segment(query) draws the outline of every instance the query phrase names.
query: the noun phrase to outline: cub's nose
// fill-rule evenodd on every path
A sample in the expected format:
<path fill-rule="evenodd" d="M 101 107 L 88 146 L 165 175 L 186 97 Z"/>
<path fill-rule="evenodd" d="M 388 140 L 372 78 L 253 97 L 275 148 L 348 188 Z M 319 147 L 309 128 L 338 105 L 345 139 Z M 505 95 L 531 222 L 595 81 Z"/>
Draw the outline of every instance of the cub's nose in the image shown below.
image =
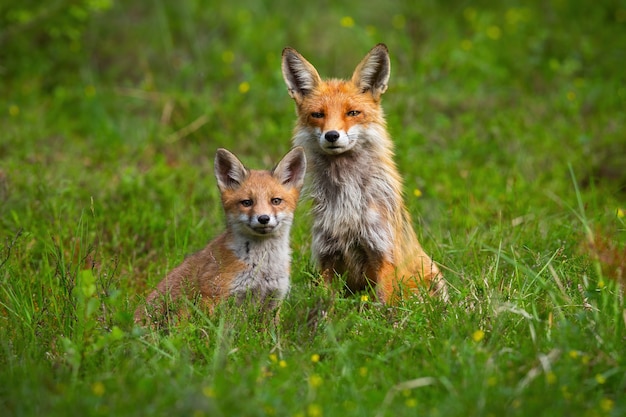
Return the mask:
<path fill-rule="evenodd" d="M 259 223 L 264 225 L 268 224 L 270 220 L 270 216 L 266 215 L 262 215 L 258 217 L 258 221 Z"/>
<path fill-rule="evenodd" d="M 327 132 L 326 132 L 324 136 L 325 140 L 332 143 L 337 141 L 338 140 L 340 136 L 339 132 L 335 131 L 336 130 L 332 130 Z"/>

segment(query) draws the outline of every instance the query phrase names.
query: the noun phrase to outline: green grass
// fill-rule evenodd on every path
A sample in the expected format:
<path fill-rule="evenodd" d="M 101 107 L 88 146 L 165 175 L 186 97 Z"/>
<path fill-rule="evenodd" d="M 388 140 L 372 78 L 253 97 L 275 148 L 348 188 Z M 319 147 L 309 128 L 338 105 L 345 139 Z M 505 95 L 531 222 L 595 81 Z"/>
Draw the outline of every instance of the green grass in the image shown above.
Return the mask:
<path fill-rule="evenodd" d="M 0 5 L 0 389 L 0 416 L 124 415 L 253 416 L 500 416 L 552 415 L 615 416 L 626 414 L 626 307 L 616 280 L 626 275 L 626 78 L 623 68 L 626 46 L 626 4 L 619 2 L 550 1 L 521 6 L 516 2 L 376 2 L 356 7 L 345 2 L 148 2 L 64 1 Z M 268 330 L 253 317 L 226 303 L 210 318 L 199 312 L 178 326 L 161 332 L 134 327 L 131 314 L 154 285 L 187 254 L 199 249 L 224 227 L 212 165 L 215 149 L 226 146 L 252 168 L 271 167 L 289 148 L 295 114 L 279 71 L 282 47 L 295 47 L 315 64 L 323 76 L 349 76 L 357 62 L 378 42 L 388 43 L 392 58 L 392 80 L 383 102 L 406 188 L 407 204 L 424 247 L 444 266 L 452 291 L 449 305 L 430 299 L 386 309 L 359 294 L 342 297 L 320 285 L 310 257 L 308 203 L 300 204 L 293 232 L 293 289 L 282 309 L 279 331 Z"/>

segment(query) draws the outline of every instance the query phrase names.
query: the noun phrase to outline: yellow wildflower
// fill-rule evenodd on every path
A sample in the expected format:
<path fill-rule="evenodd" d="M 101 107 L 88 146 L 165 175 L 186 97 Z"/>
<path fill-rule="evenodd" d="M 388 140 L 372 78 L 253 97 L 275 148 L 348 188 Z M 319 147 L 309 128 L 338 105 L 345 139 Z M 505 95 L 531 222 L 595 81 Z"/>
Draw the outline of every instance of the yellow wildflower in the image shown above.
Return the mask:
<path fill-rule="evenodd" d="M 576 93 L 574 91 L 571 91 L 567 92 L 566 96 L 569 101 L 575 101 L 576 99 Z"/>
<path fill-rule="evenodd" d="M 488 26 L 486 34 L 489 38 L 493 40 L 498 40 L 501 36 L 501 29 L 497 26 L 493 25 L 489 27 Z"/>
<path fill-rule="evenodd" d="M 611 411 L 614 407 L 614 402 L 612 399 L 608 398 L 602 398 L 600 401 L 600 407 L 602 410 L 603 411 L 607 413 Z"/>
<path fill-rule="evenodd" d="M 479 329 L 472 334 L 472 338 L 475 342 L 479 342 L 484 339 L 485 333 L 483 330 Z"/>
<path fill-rule="evenodd" d="M 101 397 L 104 395 L 105 391 L 105 387 L 103 383 L 99 381 L 92 384 L 92 390 L 93 394 L 99 397 Z"/>
<path fill-rule="evenodd" d="M 470 22 L 475 20 L 477 16 L 477 12 L 476 9 L 468 7 L 463 12 L 463 14 L 466 20 L 470 21 Z"/>
<path fill-rule="evenodd" d="M 317 388 L 321 386 L 323 382 L 323 381 L 322 377 L 316 374 L 314 374 L 310 376 L 308 381 L 311 388 Z"/>
<path fill-rule="evenodd" d="M 250 85 L 248 82 L 244 81 L 245 82 L 240 83 L 238 89 L 241 94 L 246 94 L 250 89 Z"/>
<path fill-rule="evenodd" d="M 310 417 L 321 417 L 323 414 L 321 406 L 313 403 L 314 404 L 310 404 L 307 408 L 307 415 Z"/>
<path fill-rule="evenodd" d="M 572 397 L 572 393 L 571 393 L 566 385 L 562 386 L 561 387 L 561 391 L 563 396 L 566 400 L 570 400 Z"/>
<path fill-rule="evenodd" d="M 350 28 L 354 26 L 355 24 L 355 22 L 353 18 L 349 16 L 345 16 L 341 18 L 340 23 L 342 27 Z"/>
<path fill-rule="evenodd" d="M 207 386 L 206 386 L 202 388 L 202 391 L 203 395 L 209 398 L 213 398 L 215 397 L 215 393 L 213 387 Z"/>
<path fill-rule="evenodd" d="M 233 51 L 227 50 L 223 52 L 221 56 L 224 63 L 229 64 L 233 62 L 235 57 Z"/>
<path fill-rule="evenodd" d="M 96 94 L 96 90 L 94 86 L 93 85 L 89 85 L 85 87 L 84 92 L 86 97 L 90 98 L 95 96 Z"/>

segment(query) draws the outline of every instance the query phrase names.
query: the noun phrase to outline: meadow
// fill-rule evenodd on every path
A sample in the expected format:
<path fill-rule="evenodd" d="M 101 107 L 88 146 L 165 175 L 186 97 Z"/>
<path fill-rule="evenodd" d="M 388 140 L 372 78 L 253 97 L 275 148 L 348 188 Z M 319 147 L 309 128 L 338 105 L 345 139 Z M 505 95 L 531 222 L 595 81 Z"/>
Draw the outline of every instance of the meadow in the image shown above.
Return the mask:
<path fill-rule="evenodd" d="M 585 1 L 372 1 L 357 6 L 345 1 L 203 1 L 28 0 L 0 5 L 0 413 L 4 416 L 379 416 L 626 416 L 626 311 L 622 286 L 626 281 L 626 3 L 617 0 Z M 433 298 L 382 307 L 370 293 L 348 294 L 323 286 L 311 257 L 309 203 L 304 198 L 297 211 L 293 232 L 292 290 L 282 307 L 279 327 L 272 329 L 255 319 L 255 313 L 225 302 L 211 317 L 200 311 L 170 329 L 147 329 L 134 326 L 132 312 L 170 269 L 221 231 L 224 223 L 212 162 L 218 146 L 234 151 L 248 167 L 269 168 L 288 150 L 296 114 L 279 69 L 283 47 L 296 47 L 324 76 L 347 77 L 370 48 L 381 41 L 391 50 L 391 81 L 383 102 L 405 186 L 406 202 L 422 245 L 442 267 L 450 287 L 450 303 Z"/>

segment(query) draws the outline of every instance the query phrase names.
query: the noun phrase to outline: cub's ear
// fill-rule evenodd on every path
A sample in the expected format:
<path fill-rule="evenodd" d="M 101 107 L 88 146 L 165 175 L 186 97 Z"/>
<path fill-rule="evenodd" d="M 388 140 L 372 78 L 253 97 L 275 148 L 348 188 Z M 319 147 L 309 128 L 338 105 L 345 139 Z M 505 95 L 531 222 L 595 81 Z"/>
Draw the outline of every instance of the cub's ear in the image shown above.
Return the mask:
<path fill-rule="evenodd" d="M 310 93 L 321 82 L 321 78 L 315 68 L 300 54 L 293 48 L 285 47 L 282 53 L 282 62 L 281 66 L 284 79 L 288 89 L 289 95 L 299 104 L 306 95 Z"/>
<path fill-rule="evenodd" d="M 214 168 L 218 186 L 222 192 L 229 189 L 232 190 L 239 188 L 244 181 L 249 176 L 249 172 L 234 154 L 223 148 L 219 148 L 216 153 Z"/>
<path fill-rule="evenodd" d="M 385 44 L 382 43 L 375 46 L 364 58 L 358 65 L 355 70 L 352 77 L 352 82 L 357 85 L 362 92 L 370 92 L 375 100 L 379 100 L 383 93 L 387 90 L 390 73 L 390 60 L 388 50 Z"/>
<path fill-rule="evenodd" d="M 294 148 L 286 154 L 272 171 L 272 175 L 282 183 L 283 185 L 293 187 L 300 190 L 303 186 L 306 169 L 306 159 L 303 147 L 298 146 Z"/>

